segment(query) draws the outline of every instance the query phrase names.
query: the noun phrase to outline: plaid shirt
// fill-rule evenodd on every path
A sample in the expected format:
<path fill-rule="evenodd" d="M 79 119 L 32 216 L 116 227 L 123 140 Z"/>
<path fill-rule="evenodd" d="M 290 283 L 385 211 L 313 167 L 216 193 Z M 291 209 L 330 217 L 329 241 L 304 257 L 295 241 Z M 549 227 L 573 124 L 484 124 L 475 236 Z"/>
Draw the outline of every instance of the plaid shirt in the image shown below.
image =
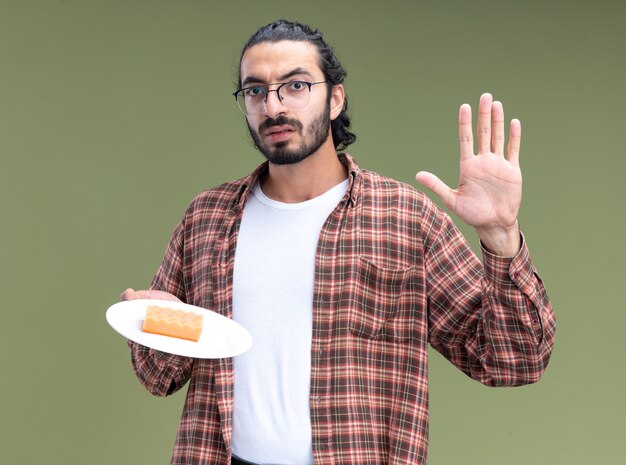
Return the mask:
<path fill-rule="evenodd" d="M 499 258 L 483 250 L 482 266 L 448 216 L 421 193 L 410 186 L 358 168 L 351 157 L 345 154 L 338 155 L 349 173 L 349 189 L 322 227 L 316 257 L 314 282 L 310 404 L 314 464 L 336 465 L 426 464 L 428 434 L 428 343 L 469 376 L 488 386 L 513 386 L 536 382 L 545 370 L 554 342 L 555 320 L 548 297 L 531 261 L 524 242 L 516 258 Z M 173 234 L 151 288 L 168 291 L 188 303 L 232 317 L 233 273 L 236 242 L 244 205 L 257 179 L 268 167 L 264 164 L 249 176 L 202 193 L 191 204 Z M 233 359 L 199 360 L 166 354 L 129 342 L 133 367 L 140 380 L 153 395 L 164 396 L 177 391 L 190 381 L 173 453 L 172 464 L 229 464 L 232 429 L 233 389 Z"/>

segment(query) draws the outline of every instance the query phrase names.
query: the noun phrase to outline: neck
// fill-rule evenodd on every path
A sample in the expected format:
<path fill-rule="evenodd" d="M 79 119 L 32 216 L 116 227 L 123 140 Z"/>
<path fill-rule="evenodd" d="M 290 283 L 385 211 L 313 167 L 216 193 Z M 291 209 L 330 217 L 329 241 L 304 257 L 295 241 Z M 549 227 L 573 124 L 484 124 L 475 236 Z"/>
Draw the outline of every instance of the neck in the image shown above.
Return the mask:
<path fill-rule="evenodd" d="M 261 183 L 261 187 L 265 195 L 274 200 L 286 203 L 296 203 L 306 201 L 321 195 L 347 178 L 346 170 L 339 160 L 331 138 L 314 153 L 299 163 L 288 165 L 278 165 L 270 163 L 268 173 Z"/>

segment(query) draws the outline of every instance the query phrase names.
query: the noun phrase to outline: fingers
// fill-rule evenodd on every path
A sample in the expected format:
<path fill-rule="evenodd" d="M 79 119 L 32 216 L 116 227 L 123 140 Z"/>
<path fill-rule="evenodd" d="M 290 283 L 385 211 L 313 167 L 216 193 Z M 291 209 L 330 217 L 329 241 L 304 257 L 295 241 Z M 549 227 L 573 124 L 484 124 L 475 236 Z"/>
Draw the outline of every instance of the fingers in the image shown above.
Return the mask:
<path fill-rule="evenodd" d="M 473 146 L 472 123 L 471 107 L 467 104 L 463 104 L 460 108 L 459 113 L 459 134 L 460 152 L 461 160 L 469 158 L 473 156 Z"/>
<path fill-rule="evenodd" d="M 500 155 L 504 155 L 504 143 L 505 139 L 504 124 L 504 113 L 502 103 L 498 101 L 494 101 L 492 105 L 491 117 L 492 121 L 491 146 L 491 152 Z"/>
<path fill-rule="evenodd" d="M 493 98 L 491 94 L 486 93 L 481 96 L 479 103 L 477 129 L 478 154 L 490 152 L 491 141 L 492 137 L 491 121 L 492 115 L 492 106 Z"/>
<path fill-rule="evenodd" d="M 120 296 L 120 300 L 122 301 L 138 299 L 154 299 L 176 301 L 181 301 L 177 297 L 169 293 L 164 291 L 154 290 L 142 290 L 136 291 L 131 288 L 127 288 Z"/>
<path fill-rule="evenodd" d="M 432 191 L 441 198 L 445 205 L 449 207 L 451 203 L 453 192 L 448 186 L 435 175 L 431 173 L 422 171 L 416 174 L 416 179 L 419 183 L 423 185 Z"/>
<path fill-rule="evenodd" d="M 488 92 L 481 96 L 479 104 L 479 111 L 477 127 L 478 153 L 492 153 L 504 156 L 505 135 L 504 121 L 504 112 L 502 103 L 498 101 L 493 101 L 493 97 Z M 518 164 L 519 151 L 521 138 L 521 125 L 518 119 L 511 120 L 509 140 L 507 147 L 507 154 L 509 161 Z"/>
<path fill-rule="evenodd" d="M 517 119 L 512 119 L 510 124 L 509 137 L 509 142 L 507 146 L 507 157 L 509 162 L 516 166 L 519 166 L 519 156 L 521 141 L 521 122 Z"/>

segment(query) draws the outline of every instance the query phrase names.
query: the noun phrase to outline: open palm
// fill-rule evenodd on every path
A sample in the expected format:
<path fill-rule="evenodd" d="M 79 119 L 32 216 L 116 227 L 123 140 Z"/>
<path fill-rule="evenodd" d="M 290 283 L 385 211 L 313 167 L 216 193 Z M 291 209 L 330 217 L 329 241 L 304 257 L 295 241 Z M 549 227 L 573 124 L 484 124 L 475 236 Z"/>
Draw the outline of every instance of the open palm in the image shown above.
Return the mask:
<path fill-rule="evenodd" d="M 415 179 L 439 196 L 447 207 L 467 224 L 475 227 L 478 231 L 509 230 L 517 227 L 517 215 L 521 204 L 522 186 L 522 178 L 519 163 L 519 150 L 521 138 L 521 126 L 519 120 L 511 120 L 506 158 L 504 152 L 505 133 L 504 128 L 504 112 L 501 102 L 493 102 L 491 94 L 485 94 L 480 98 L 477 131 L 478 153 L 474 155 L 471 106 L 465 104 L 460 107 L 459 117 L 460 165 L 459 183 L 456 189 L 451 189 L 434 174 L 426 172 L 418 172 Z"/>

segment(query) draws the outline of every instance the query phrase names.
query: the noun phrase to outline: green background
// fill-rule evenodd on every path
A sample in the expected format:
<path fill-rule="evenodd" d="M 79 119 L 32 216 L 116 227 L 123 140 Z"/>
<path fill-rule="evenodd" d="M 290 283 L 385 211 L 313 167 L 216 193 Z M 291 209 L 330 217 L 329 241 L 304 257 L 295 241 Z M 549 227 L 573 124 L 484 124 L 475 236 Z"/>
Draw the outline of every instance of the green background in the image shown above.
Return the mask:
<path fill-rule="evenodd" d="M 0 327 L 0 462 L 8 464 L 168 464 L 185 392 L 164 399 L 151 397 L 135 379 L 124 340 L 105 323 L 105 312 L 125 287 L 146 288 L 162 256 L 168 237 L 189 201 L 201 190 L 246 174 L 263 159 L 252 149 L 245 126 L 231 95 L 242 42 L 258 27 L 280 16 L 308 22 L 324 31 L 348 70 L 347 88 L 358 142 L 349 150 L 362 166 L 413 184 L 416 170 L 430 170 L 452 184 L 456 183 L 458 160 L 456 117 L 461 102 L 475 104 L 485 90 L 504 102 L 506 118 L 519 117 L 524 125 L 521 158 L 525 187 L 520 221 L 536 264 L 544 278 L 558 317 L 557 344 L 549 367 L 539 384 L 520 388 L 489 389 L 469 379 L 432 351 L 430 465 L 470 464 L 607 465 L 624 463 L 626 423 L 626 314 L 623 303 L 624 269 L 625 129 L 626 9 L 617 2 L 526 1 L 236 2 L 141 0 L 65 1 L 0 0 L 0 122 L 1 282 L 4 302 Z M 463 227 L 475 246 L 475 234 Z"/>

